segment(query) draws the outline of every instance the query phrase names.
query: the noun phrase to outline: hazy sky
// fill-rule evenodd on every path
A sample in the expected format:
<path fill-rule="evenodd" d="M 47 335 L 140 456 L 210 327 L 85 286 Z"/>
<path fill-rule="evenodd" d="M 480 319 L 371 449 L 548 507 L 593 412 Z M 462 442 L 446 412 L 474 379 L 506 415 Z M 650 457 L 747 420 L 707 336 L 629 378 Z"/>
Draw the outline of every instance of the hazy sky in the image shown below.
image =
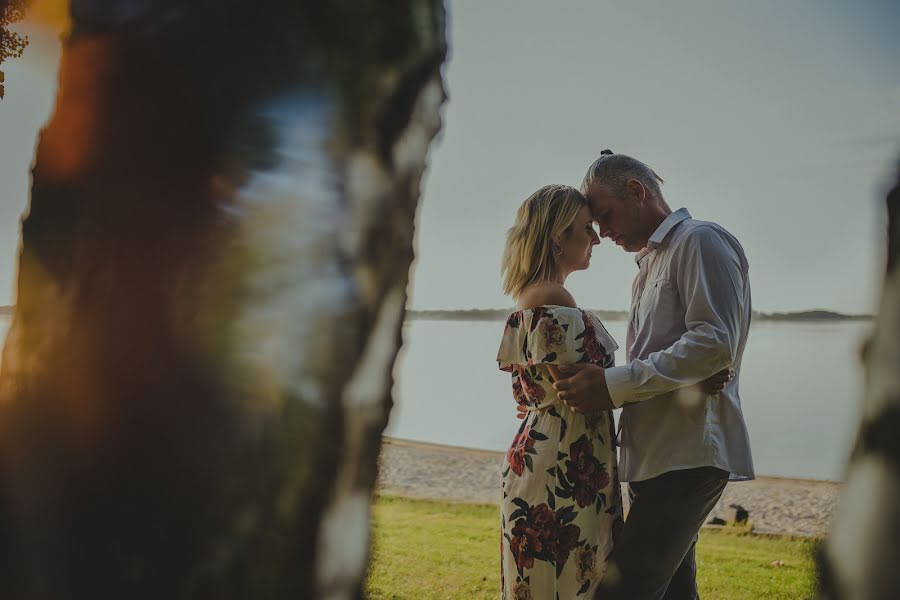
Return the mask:
<path fill-rule="evenodd" d="M 579 185 L 587 167 L 604 147 L 635 156 L 651 164 L 666 181 L 663 191 L 673 209 L 686 205 L 695 218 L 717 221 L 741 239 L 750 262 L 754 305 L 761 310 L 791 310 L 818 307 L 854 312 L 872 311 L 881 259 L 881 196 L 894 157 L 900 156 L 900 6 L 895 2 L 732 1 L 676 2 L 450 2 L 452 55 L 446 73 L 450 96 L 442 139 L 433 151 L 420 214 L 412 303 L 415 308 L 510 306 L 500 290 L 499 263 L 505 233 L 519 204 L 532 192 L 548 182 Z M 606 241 L 595 249 L 590 270 L 572 275 L 571 287 L 579 304 L 595 308 L 627 309 L 635 267 L 632 257 Z"/>
<path fill-rule="evenodd" d="M 755 308 L 766 311 L 823 308 L 851 312 L 872 312 L 877 292 L 883 234 L 882 199 L 894 160 L 900 153 L 900 4 L 890 1 L 831 2 L 806 0 L 791 1 L 563 2 L 458 0 L 449 2 L 451 58 L 445 72 L 450 99 L 445 111 L 445 129 L 432 151 L 420 213 L 411 305 L 416 308 L 504 307 L 512 304 L 500 291 L 499 262 L 505 233 L 519 204 L 538 187 L 552 182 L 579 185 L 587 167 L 604 147 L 643 159 L 666 179 L 663 192 L 673 209 L 686 205 L 695 218 L 718 221 L 741 240 L 749 257 Z M 24 58 L 5 63 L 7 98 L 0 103 L 0 304 L 11 301 L 19 218 L 27 203 L 28 170 L 37 131 L 50 109 L 55 78 L 52 42 L 37 39 Z M 635 267 L 631 256 L 606 241 L 595 250 L 591 270 L 573 275 L 570 287 L 581 306 L 627 309 Z"/>

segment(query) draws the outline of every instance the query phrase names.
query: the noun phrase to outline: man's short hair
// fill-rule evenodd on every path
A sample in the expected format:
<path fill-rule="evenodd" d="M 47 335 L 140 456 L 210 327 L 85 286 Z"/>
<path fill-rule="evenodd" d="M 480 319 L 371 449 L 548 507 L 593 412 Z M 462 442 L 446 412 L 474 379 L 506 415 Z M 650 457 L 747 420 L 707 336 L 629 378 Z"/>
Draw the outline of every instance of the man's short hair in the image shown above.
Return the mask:
<path fill-rule="evenodd" d="M 628 179 L 635 179 L 639 181 L 658 197 L 662 199 L 660 185 L 664 181 L 655 171 L 646 164 L 628 155 L 614 153 L 610 150 L 604 150 L 589 168 L 584 178 L 581 188 L 582 193 L 586 195 L 593 184 L 598 183 L 610 186 L 617 195 L 623 195 Z"/>

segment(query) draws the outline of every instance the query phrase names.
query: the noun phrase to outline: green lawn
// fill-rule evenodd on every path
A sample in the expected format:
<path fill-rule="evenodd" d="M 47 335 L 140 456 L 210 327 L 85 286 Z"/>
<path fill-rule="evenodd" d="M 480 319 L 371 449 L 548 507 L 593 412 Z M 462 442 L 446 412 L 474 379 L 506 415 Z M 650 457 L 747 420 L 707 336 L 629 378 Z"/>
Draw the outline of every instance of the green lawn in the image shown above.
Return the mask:
<path fill-rule="evenodd" d="M 369 600 L 475 600 L 499 598 L 499 514 L 496 506 L 409 500 L 395 497 L 379 497 L 374 508 L 374 558 L 366 585 Z M 815 574 L 811 556 L 812 541 L 704 530 L 698 545 L 698 581 L 702 600 L 739 600 L 812 598 Z M 774 569 L 771 563 L 776 560 L 784 561 L 784 567 Z"/>

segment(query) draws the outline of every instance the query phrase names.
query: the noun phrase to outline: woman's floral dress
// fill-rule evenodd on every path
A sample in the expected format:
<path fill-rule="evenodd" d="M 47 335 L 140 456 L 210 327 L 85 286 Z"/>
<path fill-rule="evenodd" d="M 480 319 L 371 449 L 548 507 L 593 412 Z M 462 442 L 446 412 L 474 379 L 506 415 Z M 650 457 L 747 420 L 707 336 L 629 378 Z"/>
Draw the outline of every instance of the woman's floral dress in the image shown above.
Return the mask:
<path fill-rule="evenodd" d="M 501 597 L 505 600 L 562 600 L 593 597 L 613 546 L 613 530 L 621 527 L 622 517 L 611 411 L 586 415 L 575 413 L 557 398 L 547 364 L 595 363 L 606 368 L 613 365 L 616 343 L 593 313 L 579 309 L 560 306 L 544 306 L 513 313 L 508 319 L 498 355 L 499 368 L 512 374 L 513 399 L 529 410 L 510 447 L 502 471 Z"/>

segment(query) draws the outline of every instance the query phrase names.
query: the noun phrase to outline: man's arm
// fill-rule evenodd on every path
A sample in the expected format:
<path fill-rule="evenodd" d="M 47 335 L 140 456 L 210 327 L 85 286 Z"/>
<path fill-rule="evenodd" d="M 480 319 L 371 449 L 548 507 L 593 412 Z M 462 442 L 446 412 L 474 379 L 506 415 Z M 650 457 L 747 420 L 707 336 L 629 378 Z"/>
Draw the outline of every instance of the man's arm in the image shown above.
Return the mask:
<path fill-rule="evenodd" d="M 610 396 L 605 377 L 605 371 L 602 367 L 589 363 L 562 365 L 558 367 L 559 375 L 554 376 L 555 381 L 554 386 L 562 400 L 574 410 L 581 412 L 590 412 L 606 410 L 617 408 Z M 704 394 L 716 394 L 722 391 L 735 375 L 735 370 L 729 367 L 720 371 L 695 386 Z M 527 408 L 517 405 L 518 418 L 522 419 L 526 416 Z"/>
<path fill-rule="evenodd" d="M 686 332 L 670 347 L 653 353 L 645 359 L 635 360 L 624 366 L 608 368 L 605 372 L 605 382 L 613 405 L 618 407 L 624 404 L 642 401 L 695 384 L 733 364 L 737 351 L 745 313 L 744 306 L 746 275 L 740 254 L 728 241 L 725 234 L 709 226 L 700 226 L 684 240 L 684 246 L 678 250 L 679 266 L 675 282 L 686 309 L 685 318 Z"/>

